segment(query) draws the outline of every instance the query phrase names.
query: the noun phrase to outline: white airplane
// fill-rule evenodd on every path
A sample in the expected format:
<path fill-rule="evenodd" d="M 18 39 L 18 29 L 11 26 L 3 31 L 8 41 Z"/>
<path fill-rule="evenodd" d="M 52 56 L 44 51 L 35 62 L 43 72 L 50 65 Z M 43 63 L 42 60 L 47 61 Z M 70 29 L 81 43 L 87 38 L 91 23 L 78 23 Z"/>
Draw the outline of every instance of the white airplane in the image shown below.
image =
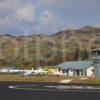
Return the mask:
<path fill-rule="evenodd" d="M 1 73 L 9 73 L 9 70 L 5 68 L 5 69 L 0 70 Z"/>
<path fill-rule="evenodd" d="M 23 76 L 24 75 L 25 76 L 29 76 L 33 75 L 33 71 L 34 71 L 32 67 L 32 70 L 24 70 Z"/>
<path fill-rule="evenodd" d="M 11 68 L 7 67 L 9 68 L 4 68 L 0 69 L 0 73 L 11 73 L 9 74 L 15 73 L 19 73 L 23 72 L 23 70 Z"/>
<path fill-rule="evenodd" d="M 25 70 L 23 75 L 25 76 L 29 76 L 41 74 L 46 74 L 47 72 L 48 71 L 43 71 L 43 69 L 34 70 L 32 67 L 32 70 Z"/>
<path fill-rule="evenodd" d="M 22 73 L 24 71 L 22 70 L 12 69 L 14 70 L 9 70 L 9 74 L 10 72 L 11 74 L 14 73 Z"/>
<path fill-rule="evenodd" d="M 37 75 L 38 74 L 46 74 L 48 72 L 43 70 L 43 69 L 37 69 L 39 70 L 34 70 L 33 73 Z"/>

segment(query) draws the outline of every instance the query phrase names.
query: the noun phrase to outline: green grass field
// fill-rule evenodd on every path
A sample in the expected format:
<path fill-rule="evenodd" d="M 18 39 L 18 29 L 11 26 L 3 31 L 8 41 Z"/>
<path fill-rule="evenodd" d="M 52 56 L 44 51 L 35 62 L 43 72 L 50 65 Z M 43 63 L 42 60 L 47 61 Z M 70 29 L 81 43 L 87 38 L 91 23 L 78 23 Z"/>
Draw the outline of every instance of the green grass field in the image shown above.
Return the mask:
<path fill-rule="evenodd" d="M 31 77 L 27 76 L 24 76 L 16 74 L 0 74 L 0 81 L 4 81 L 15 82 L 47 82 L 58 83 L 63 80 L 69 79 L 73 79 L 74 80 L 70 83 L 76 83 L 91 84 L 100 84 L 100 78 L 89 78 L 85 80 L 81 80 L 79 79 L 83 77 L 76 77 L 62 76 L 29 76 Z"/>
<path fill-rule="evenodd" d="M 77 78 L 75 79 L 73 79 L 75 80 L 71 82 L 73 83 L 77 83 L 90 84 L 100 84 L 100 78 L 89 78 L 85 80 L 80 80 Z"/>
<path fill-rule="evenodd" d="M 64 76 L 32 76 L 28 77 L 30 76 L 25 76 L 13 74 L 0 74 L 0 81 L 8 81 L 12 82 L 10 81 L 15 82 L 50 82 L 57 83 L 61 81 L 61 80 L 68 79 Z"/>

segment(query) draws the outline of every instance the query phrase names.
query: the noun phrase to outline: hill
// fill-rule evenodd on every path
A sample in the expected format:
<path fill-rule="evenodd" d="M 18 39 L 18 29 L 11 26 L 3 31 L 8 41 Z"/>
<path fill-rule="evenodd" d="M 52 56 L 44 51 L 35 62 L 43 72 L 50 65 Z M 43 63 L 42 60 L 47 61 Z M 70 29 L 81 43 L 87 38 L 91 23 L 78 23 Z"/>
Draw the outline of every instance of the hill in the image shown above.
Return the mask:
<path fill-rule="evenodd" d="M 28 68 L 35 66 L 35 67 L 41 65 L 41 66 L 48 65 L 56 65 L 66 60 L 78 60 L 78 58 L 84 60 L 88 59 L 89 57 L 88 53 L 90 49 L 99 48 L 100 48 L 100 28 L 96 27 L 89 26 L 85 26 L 79 29 L 73 29 L 63 30 L 52 35 L 40 35 L 22 36 L 12 36 L 8 34 L 4 35 L 0 35 L 0 66 L 12 66 Z"/>

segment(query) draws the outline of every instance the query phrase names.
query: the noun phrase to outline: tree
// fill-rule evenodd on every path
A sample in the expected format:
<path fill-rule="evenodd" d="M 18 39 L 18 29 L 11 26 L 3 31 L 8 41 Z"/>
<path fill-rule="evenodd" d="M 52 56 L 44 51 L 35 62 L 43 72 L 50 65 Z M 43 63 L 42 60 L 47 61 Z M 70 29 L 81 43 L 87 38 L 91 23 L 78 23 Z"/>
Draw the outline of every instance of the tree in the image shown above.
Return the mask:
<path fill-rule="evenodd" d="M 75 60 L 79 61 L 77 60 L 81 59 L 81 51 L 78 45 L 77 45 L 74 56 L 74 60 Z"/>
<path fill-rule="evenodd" d="M 89 58 L 89 54 L 87 50 L 88 49 L 84 49 L 82 52 L 82 60 L 85 60 Z"/>

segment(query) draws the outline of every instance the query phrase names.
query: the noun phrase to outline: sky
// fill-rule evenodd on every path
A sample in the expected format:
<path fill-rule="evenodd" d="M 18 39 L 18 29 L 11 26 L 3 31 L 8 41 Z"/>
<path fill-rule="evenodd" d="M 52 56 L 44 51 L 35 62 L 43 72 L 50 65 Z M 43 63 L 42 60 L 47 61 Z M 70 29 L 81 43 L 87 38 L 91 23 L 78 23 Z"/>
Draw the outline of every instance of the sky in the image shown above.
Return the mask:
<path fill-rule="evenodd" d="M 19 35 L 23 35 L 27 34 L 31 35 L 40 34 L 53 34 L 59 31 L 67 29 L 74 28 L 74 29 L 79 28 L 85 25 L 100 26 L 100 0 L 0 0 L 0 34 L 6 34 Z"/>

